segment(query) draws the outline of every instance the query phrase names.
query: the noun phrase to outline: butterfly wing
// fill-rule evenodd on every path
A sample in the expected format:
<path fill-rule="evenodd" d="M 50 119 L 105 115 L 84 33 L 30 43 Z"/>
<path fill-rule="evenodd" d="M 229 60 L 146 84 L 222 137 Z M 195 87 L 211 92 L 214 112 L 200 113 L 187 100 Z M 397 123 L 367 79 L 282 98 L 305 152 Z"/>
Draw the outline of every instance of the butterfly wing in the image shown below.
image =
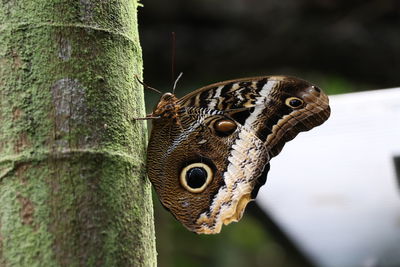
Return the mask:
<path fill-rule="evenodd" d="M 282 77 L 257 77 L 230 81 L 214 84 L 194 91 L 178 101 L 180 107 L 177 122 L 166 117 L 154 121 L 148 148 L 148 174 L 164 206 L 181 222 L 190 230 L 199 233 L 218 233 L 223 225 L 240 219 L 247 203 L 255 197 L 260 186 L 264 183 L 269 167 L 269 159 L 278 153 L 285 142 L 291 139 L 301 131 L 308 130 L 326 120 L 329 115 L 329 107 L 326 96 L 316 87 L 296 78 Z M 302 105 L 293 105 L 299 100 Z"/>
<path fill-rule="evenodd" d="M 228 114 L 240 124 L 245 126 L 252 130 L 258 138 L 265 142 L 269 149 L 272 157 L 279 153 L 286 142 L 291 140 L 299 133 L 303 131 L 307 131 L 321 124 L 329 118 L 330 114 L 329 101 L 327 95 L 323 93 L 321 89 L 304 80 L 293 77 L 283 76 L 261 76 L 227 81 L 213 84 L 199 89 L 187 95 L 180 99 L 179 104 L 185 107 L 201 107 L 210 109 L 223 111 Z M 291 98 L 299 98 L 303 103 L 303 105 L 295 108 L 288 106 L 287 100 Z"/>
<path fill-rule="evenodd" d="M 250 131 L 238 124 L 229 135 L 221 136 L 215 131 L 217 122 L 232 120 L 221 112 L 213 112 L 203 109 L 195 108 L 186 111 L 180 115 L 180 125 L 173 123 L 169 120 L 158 120 L 154 122 L 148 149 L 148 174 L 154 186 L 163 205 L 182 223 L 190 230 L 199 233 L 218 233 L 223 223 L 227 224 L 240 219 L 247 203 L 253 198 L 252 193 L 257 183 L 257 179 L 262 173 L 268 161 L 268 152 L 261 141 Z"/>

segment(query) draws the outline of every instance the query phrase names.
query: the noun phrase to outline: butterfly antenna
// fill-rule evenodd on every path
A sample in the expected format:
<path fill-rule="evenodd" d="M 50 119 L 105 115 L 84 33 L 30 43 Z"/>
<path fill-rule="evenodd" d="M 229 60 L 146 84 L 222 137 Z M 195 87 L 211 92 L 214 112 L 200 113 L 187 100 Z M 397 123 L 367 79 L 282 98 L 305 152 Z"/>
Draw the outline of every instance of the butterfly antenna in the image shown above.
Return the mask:
<path fill-rule="evenodd" d="M 171 43 L 172 41 L 171 47 L 172 51 L 171 52 L 171 83 L 173 83 L 175 78 L 175 68 L 176 50 L 176 36 L 175 32 L 171 32 Z"/>
<path fill-rule="evenodd" d="M 172 93 L 175 94 L 175 90 L 178 82 L 182 76 L 183 74 L 183 73 L 182 71 L 176 79 L 174 83 Z"/>
<path fill-rule="evenodd" d="M 138 78 L 139 77 L 135 75 L 136 78 L 139 83 L 143 85 L 146 89 L 149 89 L 158 93 L 158 94 L 162 94 L 162 92 L 157 89 L 154 88 L 149 86 L 143 82 Z"/>

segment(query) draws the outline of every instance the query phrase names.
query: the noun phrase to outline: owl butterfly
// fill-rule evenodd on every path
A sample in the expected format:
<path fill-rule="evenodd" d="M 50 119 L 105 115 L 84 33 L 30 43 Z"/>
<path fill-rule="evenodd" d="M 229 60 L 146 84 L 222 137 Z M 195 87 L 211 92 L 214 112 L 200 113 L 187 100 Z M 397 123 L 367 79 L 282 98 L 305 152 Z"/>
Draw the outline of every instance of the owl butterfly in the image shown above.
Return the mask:
<path fill-rule="evenodd" d="M 266 76 L 262 77 L 246 78 L 217 83 L 198 89 L 179 99 L 173 93 L 164 93 L 149 118 L 153 118 L 153 126 L 148 147 L 147 161 L 148 175 L 163 205 L 167 209 L 189 230 L 197 233 L 212 234 L 219 233 L 222 226 L 240 220 L 248 202 L 255 199 L 259 189 L 266 181 L 270 159 L 278 154 L 286 142 L 293 139 L 299 132 L 309 130 L 327 120 L 330 114 L 328 98 L 319 88 L 303 80 L 285 76 Z"/>

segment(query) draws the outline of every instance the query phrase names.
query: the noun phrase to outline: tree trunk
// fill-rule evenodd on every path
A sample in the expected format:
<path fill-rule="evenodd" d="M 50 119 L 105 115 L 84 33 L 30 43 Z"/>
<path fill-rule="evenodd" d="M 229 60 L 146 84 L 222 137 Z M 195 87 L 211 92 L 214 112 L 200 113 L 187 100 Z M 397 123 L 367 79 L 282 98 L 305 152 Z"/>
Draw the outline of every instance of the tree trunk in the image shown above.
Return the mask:
<path fill-rule="evenodd" d="M 143 116 L 143 94 L 133 75 L 141 76 L 142 66 L 136 16 L 137 0 L 111 0 L 105 1 L 83 0 L 9 0 L 0 2 L 0 266 L 156 266 L 156 258 L 150 185 L 144 174 L 145 143 L 147 139 L 145 124 L 132 122 L 132 117 Z"/>

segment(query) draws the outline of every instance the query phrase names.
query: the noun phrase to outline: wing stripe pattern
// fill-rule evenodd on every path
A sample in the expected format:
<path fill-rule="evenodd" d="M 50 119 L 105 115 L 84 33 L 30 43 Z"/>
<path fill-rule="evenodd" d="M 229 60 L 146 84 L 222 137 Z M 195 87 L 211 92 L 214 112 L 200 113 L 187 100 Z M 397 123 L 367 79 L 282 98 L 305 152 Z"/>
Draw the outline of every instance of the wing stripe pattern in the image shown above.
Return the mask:
<path fill-rule="evenodd" d="M 208 103 L 208 108 L 211 109 L 216 109 L 216 107 L 219 101 L 219 97 L 220 98 L 223 86 L 218 86 L 220 87 L 217 87 L 214 95 L 212 99 L 211 98 L 209 105 Z"/>
<path fill-rule="evenodd" d="M 200 226 L 197 231 L 201 233 L 212 233 L 219 232 L 223 224 L 228 224 L 233 221 L 238 221 L 242 216 L 246 205 L 251 199 L 252 192 L 256 183 L 256 179 L 260 176 L 263 171 L 264 166 L 268 163 L 269 159 L 268 153 L 263 143 L 250 132 L 244 128 L 240 128 L 239 135 L 230 150 L 228 161 L 229 163 L 223 176 L 224 186 L 222 186 L 214 197 L 211 205 L 208 211 L 201 214 L 196 223 Z"/>
<path fill-rule="evenodd" d="M 255 107 L 253 112 L 248 115 L 250 116 L 246 119 L 244 124 L 249 127 L 254 128 L 255 124 L 259 124 L 259 118 L 262 114 L 265 109 L 266 103 L 269 99 L 267 97 L 271 90 L 276 86 L 277 82 L 272 80 L 268 80 L 261 88 L 262 89 L 258 92 L 260 96 L 256 97 Z M 257 88 L 262 85 L 261 81 L 257 83 Z"/>

